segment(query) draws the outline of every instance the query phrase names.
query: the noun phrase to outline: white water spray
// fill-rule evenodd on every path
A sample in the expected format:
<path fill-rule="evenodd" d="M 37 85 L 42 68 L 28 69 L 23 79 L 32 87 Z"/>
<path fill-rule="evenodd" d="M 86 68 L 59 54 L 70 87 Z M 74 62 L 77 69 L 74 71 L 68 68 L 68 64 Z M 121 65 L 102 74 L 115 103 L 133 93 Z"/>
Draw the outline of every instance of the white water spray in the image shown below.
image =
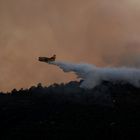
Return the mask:
<path fill-rule="evenodd" d="M 94 65 L 88 64 L 75 64 L 67 62 L 53 61 L 55 62 L 49 62 L 49 64 L 55 65 L 59 67 L 65 72 L 74 72 L 77 76 L 77 77 L 82 79 L 83 81 L 80 86 L 81 88 L 90 89 L 91 89 L 97 86 L 98 85 L 100 85 L 102 81 L 108 81 L 113 82 L 113 83 L 122 81 L 127 83 L 131 84 L 136 87 L 140 87 L 140 69 L 132 68 L 127 68 L 123 67 L 119 68 L 111 68 L 107 67 L 103 68 L 99 68 Z"/>

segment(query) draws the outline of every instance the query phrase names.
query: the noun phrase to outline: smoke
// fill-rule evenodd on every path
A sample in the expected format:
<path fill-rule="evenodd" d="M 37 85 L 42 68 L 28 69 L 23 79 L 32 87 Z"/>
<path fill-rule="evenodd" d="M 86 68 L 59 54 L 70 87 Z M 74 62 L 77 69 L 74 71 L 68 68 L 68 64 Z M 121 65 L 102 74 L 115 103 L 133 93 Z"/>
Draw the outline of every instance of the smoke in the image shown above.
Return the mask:
<path fill-rule="evenodd" d="M 140 21 L 139 15 L 140 11 L 140 2 L 137 0 L 122 0 L 124 1 L 98 0 L 47 0 L 0 0 L 0 62 L 1 66 L 0 71 L 0 90 L 8 91 L 14 88 L 25 88 L 40 82 L 47 85 L 55 82 L 59 83 L 60 81 L 65 82 L 69 81 L 71 78 L 67 78 L 56 69 L 50 68 L 52 67 L 47 68 L 36 61 L 37 56 L 49 56 L 56 53 L 60 60 L 64 60 L 76 62 L 83 61 L 101 66 L 122 66 L 140 67 L 140 27 L 139 29 Z M 53 76 L 47 73 L 53 71 Z"/>
<path fill-rule="evenodd" d="M 77 77 L 82 79 L 83 81 L 80 86 L 81 88 L 90 89 L 91 89 L 101 84 L 102 81 L 109 81 L 114 83 L 119 82 L 123 82 L 131 84 L 136 87 L 140 87 L 140 69 L 130 68 L 124 68 L 126 67 L 118 68 L 111 68 L 107 67 L 103 68 L 99 68 L 94 65 L 86 64 L 76 64 L 65 62 L 61 62 L 57 61 L 55 62 L 51 62 L 49 63 L 55 65 L 59 67 L 65 72 L 74 72 L 77 76 Z"/>

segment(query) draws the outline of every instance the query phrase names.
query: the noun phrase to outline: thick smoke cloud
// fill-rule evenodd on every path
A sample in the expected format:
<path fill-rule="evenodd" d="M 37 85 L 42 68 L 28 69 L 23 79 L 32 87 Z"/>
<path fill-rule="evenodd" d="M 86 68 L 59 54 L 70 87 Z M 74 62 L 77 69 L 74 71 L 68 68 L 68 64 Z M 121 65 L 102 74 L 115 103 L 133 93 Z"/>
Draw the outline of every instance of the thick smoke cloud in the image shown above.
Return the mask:
<path fill-rule="evenodd" d="M 77 76 L 77 77 L 82 79 L 83 81 L 80 86 L 81 87 L 87 89 L 91 89 L 99 85 L 104 81 L 109 81 L 115 83 L 119 82 L 124 83 L 128 83 L 134 85 L 132 86 L 140 87 L 140 69 L 130 68 L 124 68 L 126 67 L 120 68 L 99 68 L 94 65 L 86 64 L 74 64 L 66 62 L 61 62 L 58 61 L 54 62 L 50 62 L 50 64 L 56 65 L 61 68 L 64 72 L 74 72 Z"/>
<path fill-rule="evenodd" d="M 35 60 L 40 56 L 49 56 L 55 53 L 60 60 L 64 60 L 78 62 L 86 62 L 95 64 L 98 66 L 117 66 L 124 65 L 122 66 L 140 67 L 139 59 L 140 49 L 139 50 L 140 42 L 140 20 L 139 16 L 140 10 L 140 2 L 136 0 L 110 1 L 112 0 L 73 0 L 75 1 L 67 0 L 20 0 L 0 0 L 0 65 L 1 63 L 0 72 L 0 90 L 10 90 L 14 88 L 28 87 L 39 82 L 46 84 L 50 84 L 56 82 L 65 82 L 71 80 L 73 76 L 72 74 L 67 80 L 64 75 L 58 70 L 56 70 L 51 67 L 43 66 Z M 53 76 L 49 73 L 53 71 Z"/>

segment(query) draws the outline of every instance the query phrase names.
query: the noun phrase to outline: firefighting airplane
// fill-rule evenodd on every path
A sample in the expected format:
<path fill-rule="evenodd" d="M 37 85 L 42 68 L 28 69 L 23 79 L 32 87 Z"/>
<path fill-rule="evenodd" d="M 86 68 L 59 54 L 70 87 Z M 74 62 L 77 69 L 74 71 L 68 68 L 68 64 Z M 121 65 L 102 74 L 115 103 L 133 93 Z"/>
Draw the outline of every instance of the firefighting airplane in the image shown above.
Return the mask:
<path fill-rule="evenodd" d="M 38 60 L 42 62 L 47 62 L 47 63 L 55 61 L 56 57 L 55 53 L 53 56 L 49 58 L 50 57 L 39 57 L 39 59 Z"/>

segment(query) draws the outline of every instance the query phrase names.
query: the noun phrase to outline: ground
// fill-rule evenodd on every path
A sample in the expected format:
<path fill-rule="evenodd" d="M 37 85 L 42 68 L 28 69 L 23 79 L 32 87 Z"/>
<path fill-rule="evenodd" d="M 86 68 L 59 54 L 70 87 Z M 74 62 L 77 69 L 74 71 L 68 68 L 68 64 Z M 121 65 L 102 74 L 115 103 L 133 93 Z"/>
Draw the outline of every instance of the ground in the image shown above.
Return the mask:
<path fill-rule="evenodd" d="M 71 82 L 65 85 L 63 84 L 58 85 L 58 83 L 48 87 L 42 87 L 42 85 L 34 86 L 29 89 L 22 89 L 18 91 L 15 89 L 11 92 L 6 94 L 0 93 L 0 116 L 1 140 L 18 139 L 22 140 L 29 139 L 61 139 L 59 140 L 71 138 L 76 139 L 82 138 L 86 140 L 89 139 L 104 137 L 104 139 L 108 138 L 115 139 L 128 139 L 132 136 L 133 140 L 135 135 L 139 134 L 140 126 L 140 89 L 132 86 L 128 84 L 113 84 L 106 82 L 92 90 L 86 90 L 78 88 L 79 82 Z"/>

